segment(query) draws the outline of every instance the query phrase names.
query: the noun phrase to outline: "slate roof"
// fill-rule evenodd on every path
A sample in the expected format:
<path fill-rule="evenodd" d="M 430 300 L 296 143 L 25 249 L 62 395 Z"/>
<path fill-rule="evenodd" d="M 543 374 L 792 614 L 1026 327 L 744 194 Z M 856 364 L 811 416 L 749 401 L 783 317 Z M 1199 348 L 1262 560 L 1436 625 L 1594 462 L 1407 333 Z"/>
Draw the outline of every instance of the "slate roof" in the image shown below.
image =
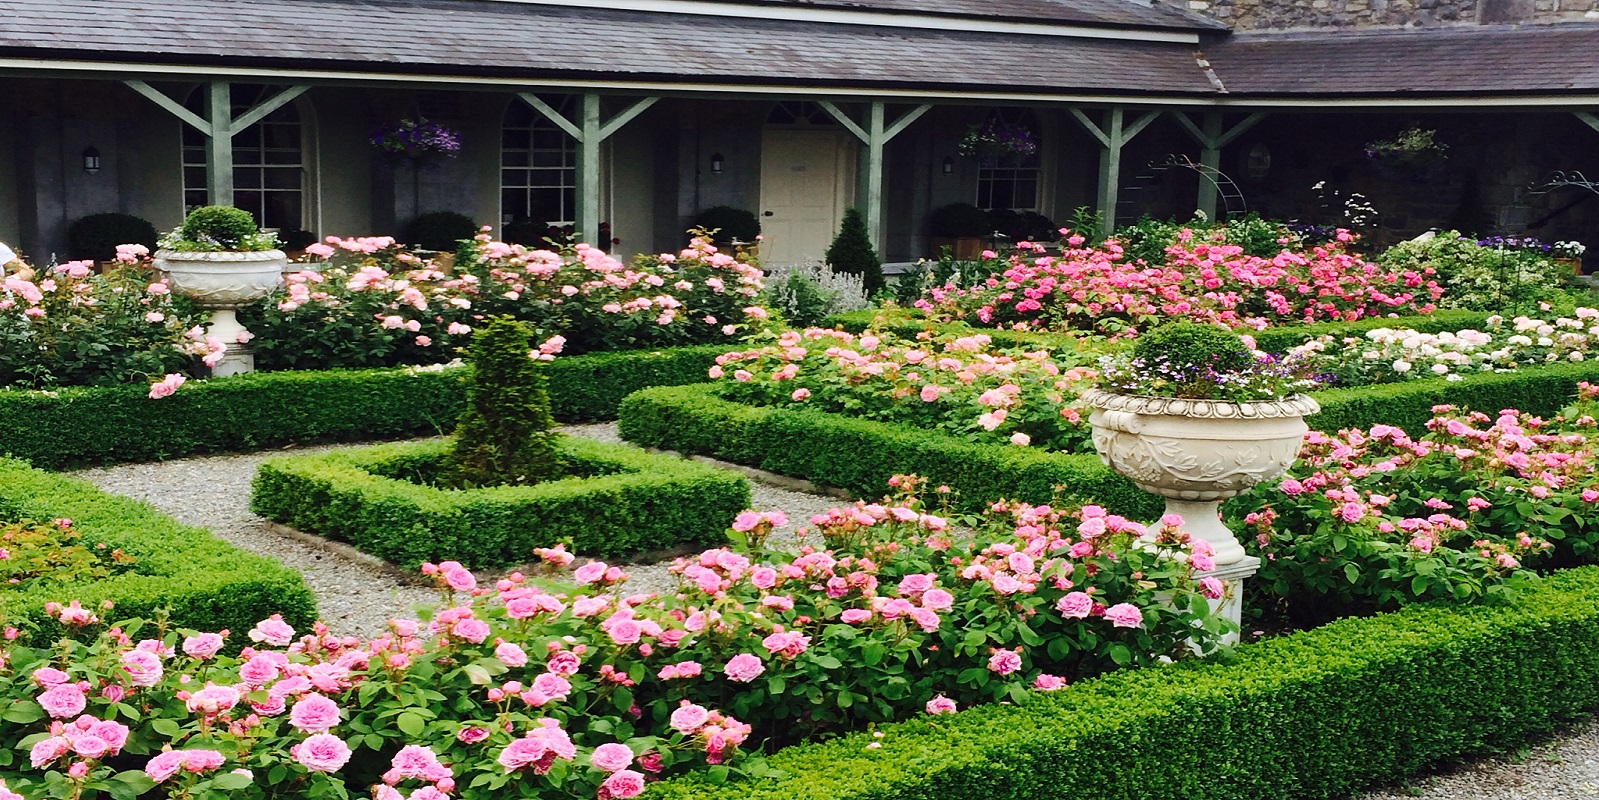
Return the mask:
<path fill-rule="evenodd" d="M 1157 28 L 1202 31 L 1226 31 L 1226 25 L 1216 20 L 1159 2 L 1135 0 L 713 0 L 757 5 L 818 8 L 909 14 L 990 18 L 1030 22 L 1059 22 L 1073 24 Z"/>
<path fill-rule="evenodd" d="M 1561 23 L 1517 26 L 1460 26 L 1382 31 L 1342 31 L 1299 34 L 1240 34 L 1202 48 L 1231 94 L 1254 96 L 1430 96 L 1575 92 L 1599 89 L 1599 23 Z"/>
<path fill-rule="evenodd" d="M 1188 44 L 1064 37 L 935 30 L 601 10 L 465 0 L 47 0 L 0 0 L 0 55 L 214 65 L 288 67 L 520 77 L 604 77 L 663 81 L 1013 90 L 1030 92 L 1205 93 L 1213 91 Z M 876 2 L 928 2 L 932 0 L 872 0 Z"/>

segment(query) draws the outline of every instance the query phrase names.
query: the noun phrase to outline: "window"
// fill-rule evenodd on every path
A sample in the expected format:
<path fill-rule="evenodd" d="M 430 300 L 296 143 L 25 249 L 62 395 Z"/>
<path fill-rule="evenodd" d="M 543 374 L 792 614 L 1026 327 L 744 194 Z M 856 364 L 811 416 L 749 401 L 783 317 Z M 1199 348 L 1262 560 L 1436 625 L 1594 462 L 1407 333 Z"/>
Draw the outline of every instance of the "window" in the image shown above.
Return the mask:
<path fill-rule="evenodd" d="M 987 210 L 1004 209 L 1019 211 L 1040 211 L 1041 186 L 1040 147 L 1031 154 L 1024 156 L 1006 156 L 980 161 L 975 205 Z M 1028 131 L 1035 143 L 1040 141 L 1037 116 L 1029 109 L 1003 108 L 992 111 L 985 122 L 997 122 Z"/>
<path fill-rule="evenodd" d="M 234 183 L 233 205 L 251 212 L 263 228 L 279 230 L 296 230 L 307 226 L 306 201 L 307 169 L 304 156 L 304 129 L 296 104 L 292 101 L 233 137 Z M 207 136 L 189 125 L 182 125 L 184 199 L 186 210 L 210 204 L 206 164 Z M 284 88 L 251 84 L 232 84 L 231 89 L 232 110 L 235 118 Z M 203 117 L 207 116 L 208 92 L 202 88 L 191 93 L 185 106 Z"/>
<path fill-rule="evenodd" d="M 502 133 L 501 209 L 502 223 L 533 221 L 556 227 L 575 224 L 577 197 L 576 142 L 559 127 L 522 100 L 513 100 L 505 114 Z M 543 100 L 558 112 L 569 117 L 575 102 L 574 96 L 555 97 L 545 96 Z"/>

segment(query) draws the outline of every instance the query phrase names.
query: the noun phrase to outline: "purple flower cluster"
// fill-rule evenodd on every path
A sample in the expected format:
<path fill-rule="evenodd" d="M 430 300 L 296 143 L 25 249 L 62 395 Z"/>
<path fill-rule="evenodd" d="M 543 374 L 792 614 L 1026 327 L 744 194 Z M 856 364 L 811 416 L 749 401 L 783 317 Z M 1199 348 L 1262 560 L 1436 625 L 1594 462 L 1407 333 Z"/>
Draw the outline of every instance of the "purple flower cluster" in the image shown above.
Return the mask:
<path fill-rule="evenodd" d="M 1495 236 L 1477 239 L 1461 235 L 1460 240 L 1465 241 L 1474 241 L 1478 246 L 1514 250 L 1521 250 L 1544 253 L 1550 253 L 1553 249 L 1553 245 L 1532 237 L 1511 237 Z"/>
<path fill-rule="evenodd" d="M 1176 364 L 1164 356 L 1153 358 L 1107 357 L 1101 361 L 1100 387 L 1111 392 L 1141 396 L 1220 400 L 1236 402 L 1275 400 L 1319 388 L 1321 376 L 1309 376 L 1302 365 L 1267 354 L 1259 357 L 1247 370 L 1218 369 L 1214 364 Z"/>
<path fill-rule="evenodd" d="M 1026 157 L 1037 153 L 1038 145 L 1032 131 L 1025 126 L 996 119 L 990 119 L 981 125 L 972 127 L 957 148 L 962 155 L 1004 156 Z"/>
<path fill-rule="evenodd" d="M 443 125 L 425 120 L 404 119 L 377 129 L 370 134 L 370 142 L 379 152 L 391 157 L 425 158 L 438 156 L 452 158 L 459 154 L 461 147 L 461 134 Z"/>

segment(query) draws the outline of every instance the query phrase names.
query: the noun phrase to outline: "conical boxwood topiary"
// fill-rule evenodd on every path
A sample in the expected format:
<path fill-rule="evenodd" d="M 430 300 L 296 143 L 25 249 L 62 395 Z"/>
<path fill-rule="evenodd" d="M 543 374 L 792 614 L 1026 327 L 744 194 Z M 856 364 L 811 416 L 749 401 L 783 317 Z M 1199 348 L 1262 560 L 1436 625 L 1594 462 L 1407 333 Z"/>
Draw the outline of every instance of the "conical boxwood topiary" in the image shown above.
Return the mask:
<path fill-rule="evenodd" d="M 857 208 L 846 209 L 838 235 L 826 252 L 825 259 L 835 272 L 845 273 L 862 276 L 864 289 L 869 296 L 884 287 L 884 280 L 881 261 L 872 244 L 864 218 Z"/>
<path fill-rule="evenodd" d="M 470 350 L 473 374 L 465 408 L 455 433 L 454 456 L 458 484 L 465 487 L 533 484 L 557 476 L 561 466 L 555 452 L 546 376 L 531 355 L 531 331 L 525 324 L 506 317 L 495 318 L 476 332 Z"/>

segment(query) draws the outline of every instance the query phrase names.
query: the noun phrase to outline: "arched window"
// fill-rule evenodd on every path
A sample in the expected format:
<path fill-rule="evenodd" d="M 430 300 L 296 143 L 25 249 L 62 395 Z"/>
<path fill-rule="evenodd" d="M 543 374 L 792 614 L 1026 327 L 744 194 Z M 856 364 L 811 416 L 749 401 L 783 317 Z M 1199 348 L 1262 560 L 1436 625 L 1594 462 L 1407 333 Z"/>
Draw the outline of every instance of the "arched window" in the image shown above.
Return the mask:
<path fill-rule="evenodd" d="M 1039 211 L 1041 203 L 1040 181 L 1041 177 L 1040 128 L 1037 116 L 1028 108 L 998 108 L 990 112 L 983 125 L 984 129 L 996 131 L 1002 137 L 1028 136 L 1034 146 L 1033 151 L 1027 155 L 1000 154 L 980 158 L 975 206 L 985 209 L 1006 209 L 1018 211 Z"/>
<path fill-rule="evenodd" d="M 554 123 L 522 100 L 512 100 L 505 113 L 502 132 L 501 209 L 502 223 L 533 221 L 556 227 L 575 224 L 577 197 L 577 151 L 575 141 Z M 569 117 L 576 101 L 573 96 L 542 96 L 543 100 L 558 112 Z"/>
<path fill-rule="evenodd" d="M 308 226 L 307 189 L 309 173 L 305 156 L 305 130 L 296 103 L 290 102 L 234 136 L 232 140 L 235 190 L 232 205 L 250 211 L 264 229 L 297 230 Z M 207 137 L 191 126 L 183 125 L 182 141 L 185 211 L 214 202 L 209 195 L 207 176 Z M 237 117 L 263 100 L 276 95 L 283 87 L 236 83 L 231 86 L 232 114 Z M 207 115 L 208 93 L 202 89 L 191 93 L 186 103 L 187 108 L 203 117 Z"/>

